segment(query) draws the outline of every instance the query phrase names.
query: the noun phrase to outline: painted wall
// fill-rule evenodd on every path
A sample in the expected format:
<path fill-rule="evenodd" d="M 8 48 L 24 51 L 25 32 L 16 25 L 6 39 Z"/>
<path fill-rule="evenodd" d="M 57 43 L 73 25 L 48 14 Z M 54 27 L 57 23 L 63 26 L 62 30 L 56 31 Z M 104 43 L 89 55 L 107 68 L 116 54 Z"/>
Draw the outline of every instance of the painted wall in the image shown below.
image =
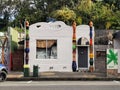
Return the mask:
<path fill-rule="evenodd" d="M 118 49 L 118 73 L 120 73 L 120 49 Z"/>
<path fill-rule="evenodd" d="M 89 42 L 90 40 L 90 27 L 87 25 L 79 25 L 78 27 L 77 25 L 76 32 L 77 41 L 82 37 L 86 38 Z M 89 69 L 90 64 L 89 63 L 89 59 L 90 59 L 89 55 L 90 49 L 89 51 L 90 48 L 88 44 L 87 48 L 88 46 L 88 68 L 85 69 Z M 93 48 L 93 54 L 94 52 L 94 26 L 92 32 Z M 76 61 L 78 67 L 78 58 L 76 60 Z M 80 45 L 83 46 L 87 46 L 85 45 Z M 94 63 L 94 59 L 93 57 L 93 61 Z M 77 56 L 78 57 L 78 54 L 77 54 L 76 58 Z M 77 51 L 78 52 L 78 48 Z M 93 65 L 94 67 L 94 64 Z"/>
<path fill-rule="evenodd" d="M 19 42 L 18 37 L 18 31 L 11 27 L 9 27 L 10 36 L 11 40 L 10 39 L 11 43 L 11 52 L 12 52 L 16 51 L 14 50 L 17 49 L 18 45 L 18 40 Z"/>
<path fill-rule="evenodd" d="M 114 39 L 114 48 L 118 50 L 118 73 L 120 73 L 120 39 Z"/>
<path fill-rule="evenodd" d="M 29 31 L 30 39 L 30 44 L 29 42 L 30 48 L 29 58 L 30 70 L 32 73 L 33 69 L 33 65 L 37 65 L 41 68 L 39 68 L 40 73 L 42 71 L 72 71 L 71 67 L 72 57 L 72 27 L 68 26 L 67 26 L 62 22 L 57 22 L 53 24 L 54 23 L 44 23 L 40 22 L 42 23 L 37 23 L 30 26 L 30 33 Z M 36 40 L 38 40 L 39 39 L 45 39 L 49 40 L 53 39 L 57 40 L 57 59 L 36 59 Z M 40 26 L 41 27 L 36 27 L 36 26 Z"/>
<path fill-rule="evenodd" d="M 30 49 L 29 58 L 30 72 L 33 72 L 33 65 L 38 65 L 39 67 L 39 72 L 48 71 L 72 71 L 72 62 L 73 58 L 72 51 L 72 41 L 73 31 L 71 26 L 67 26 L 64 22 L 58 21 L 54 23 L 48 23 L 42 22 L 36 23 L 32 25 L 31 24 L 29 30 L 30 40 L 29 45 Z M 36 40 L 51 40 L 53 39 L 57 40 L 57 59 L 36 59 Z M 77 36 L 76 34 L 77 38 L 76 38 L 78 42 L 79 38 L 84 37 L 88 39 L 89 42 L 90 38 L 90 29 L 88 25 L 79 25 L 81 26 L 77 26 L 77 31 L 76 29 Z M 89 58 L 89 47 L 88 49 L 88 60 Z M 89 64 L 89 59 L 88 61 L 88 66 Z M 93 29 L 93 33 L 94 34 L 94 31 Z M 93 38 L 93 42 L 94 42 L 94 40 Z M 77 60 L 76 60 L 77 62 L 79 61 Z M 93 37 L 95 36 L 93 35 Z M 78 58 L 78 55 L 77 56 Z"/>
<path fill-rule="evenodd" d="M 114 39 L 114 49 L 120 49 L 120 40 L 118 39 Z"/>

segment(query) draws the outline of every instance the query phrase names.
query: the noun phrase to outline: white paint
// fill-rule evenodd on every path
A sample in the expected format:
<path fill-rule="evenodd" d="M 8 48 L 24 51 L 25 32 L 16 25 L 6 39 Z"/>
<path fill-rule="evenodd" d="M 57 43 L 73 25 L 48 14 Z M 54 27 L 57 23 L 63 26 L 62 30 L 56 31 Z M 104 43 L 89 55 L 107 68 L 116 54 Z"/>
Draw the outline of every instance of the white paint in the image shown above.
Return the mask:
<path fill-rule="evenodd" d="M 28 84 L 33 82 L 31 81 L 33 80 L 27 82 Z"/>
<path fill-rule="evenodd" d="M 120 83 L 119 81 L 113 80 L 113 82 L 118 83 Z"/>
<path fill-rule="evenodd" d="M 39 72 L 48 71 L 61 71 L 65 72 L 70 71 L 71 73 L 72 69 L 72 57 L 73 59 L 72 50 L 72 42 L 73 30 L 71 26 L 68 26 L 64 24 L 66 23 L 59 21 L 52 23 L 48 23 L 42 22 L 34 24 L 30 26 L 30 32 L 29 30 L 30 40 L 29 44 L 30 50 L 29 56 L 30 72 L 33 72 L 33 65 L 38 65 L 39 67 Z M 38 40 L 39 39 L 50 40 L 54 39 L 57 40 L 57 59 L 36 59 L 36 40 Z M 76 30 L 77 35 L 75 36 L 77 36 L 77 40 L 79 40 L 79 38 L 84 37 L 88 39 L 89 42 L 90 38 L 89 33 L 90 33 L 89 26 L 87 25 L 79 25 L 81 26 L 77 26 L 77 32 Z M 78 56 L 78 55 L 76 55 L 76 60 Z M 89 49 L 88 48 L 88 53 L 89 53 Z M 89 54 L 88 55 L 88 60 L 89 58 Z M 93 29 L 93 33 L 94 34 L 94 31 Z M 94 40 L 93 38 L 93 42 L 94 42 Z M 78 62 L 78 60 L 75 61 Z M 89 66 L 89 61 L 88 64 Z M 95 36 L 93 35 L 93 37 Z M 77 54 L 77 50 L 76 53 Z"/>
<path fill-rule="evenodd" d="M 118 50 L 118 67 L 117 70 L 118 68 L 118 73 L 120 73 L 120 39 L 114 39 L 114 43 L 112 44 L 114 44 L 114 48 Z"/>
<path fill-rule="evenodd" d="M 45 71 L 72 71 L 71 67 L 72 59 L 72 27 L 66 25 L 62 22 L 57 22 L 55 23 L 37 23 L 30 26 L 30 52 L 29 56 L 30 60 L 29 61 L 30 65 L 30 69 L 31 73 L 33 71 L 32 68 L 33 70 L 33 65 L 38 65 L 40 69 L 39 70 L 40 72 Z M 56 39 L 57 41 L 57 53 L 58 51 L 57 59 L 36 59 L 36 40 L 38 39 L 45 39 L 49 40 Z M 38 28 L 35 26 L 39 25 L 42 26 Z M 62 27 L 57 27 L 60 26 Z"/>
<path fill-rule="evenodd" d="M 118 39 L 114 39 L 114 44 L 113 42 L 114 46 L 114 49 L 120 49 L 120 40 Z"/>
<path fill-rule="evenodd" d="M 118 73 L 120 73 L 120 49 L 118 49 Z"/>
<path fill-rule="evenodd" d="M 75 41 L 77 41 L 82 37 L 84 37 L 89 40 L 87 41 L 90 41 L 90 27 L 87 25 L 80 25 L 78 26 L 77 26 L 76 30 L 76 34 L 77 40 Z M 94 52 L 94 26 L 92 32 L 93 48 L 93 54 Z M 89 52 L 89 45 L 88 47 L 88 68 L 82 68 L 85 69 L 89 69 L 89 65 L 90 67 L 89 62 L 89 57 L 90 59 L 89 54 L 90 50 Z M 78 64 L 78 59 L 76 58 L 77 66 Z M 76 54 L 78 51 L 77 49 Z M 78 53 L 77 56 L 75 57 L 78 57 Z M 93 60 L 94 62 L 94 57 Z M 83 46 L 84 46 L 84 45 L 83 44 Z M 94 64 L 93 65 L 94 67 Z"/>

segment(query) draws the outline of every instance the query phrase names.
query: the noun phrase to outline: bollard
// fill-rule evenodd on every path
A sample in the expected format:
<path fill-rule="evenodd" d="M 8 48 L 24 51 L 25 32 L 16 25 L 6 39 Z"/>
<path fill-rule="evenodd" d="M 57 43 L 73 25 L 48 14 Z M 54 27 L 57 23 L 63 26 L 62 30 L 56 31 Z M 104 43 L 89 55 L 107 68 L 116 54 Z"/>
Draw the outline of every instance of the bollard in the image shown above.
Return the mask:
<path fill-rule="evenodd" d="M 24 77 L 29 77 L 29 66 L 28 65 L 24 65 Z"/>
<path fill-rule="evenodd" d="M 33 65 L 33 77 L 38 77 L 38 65 Z"/>

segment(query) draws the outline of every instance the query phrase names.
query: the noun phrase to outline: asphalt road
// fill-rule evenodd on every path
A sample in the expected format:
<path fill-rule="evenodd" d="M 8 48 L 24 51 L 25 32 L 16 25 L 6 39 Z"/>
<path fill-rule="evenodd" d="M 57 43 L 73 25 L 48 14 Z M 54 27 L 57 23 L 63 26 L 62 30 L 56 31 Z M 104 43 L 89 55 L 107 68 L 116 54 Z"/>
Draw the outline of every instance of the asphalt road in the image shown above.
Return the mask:
<path fill-rule="evenodd" d="M 0 90 L 120 90 L 120 81 L 16 81 L 14 82 L 8 81 L 4 82 L 0 82 Z"/>

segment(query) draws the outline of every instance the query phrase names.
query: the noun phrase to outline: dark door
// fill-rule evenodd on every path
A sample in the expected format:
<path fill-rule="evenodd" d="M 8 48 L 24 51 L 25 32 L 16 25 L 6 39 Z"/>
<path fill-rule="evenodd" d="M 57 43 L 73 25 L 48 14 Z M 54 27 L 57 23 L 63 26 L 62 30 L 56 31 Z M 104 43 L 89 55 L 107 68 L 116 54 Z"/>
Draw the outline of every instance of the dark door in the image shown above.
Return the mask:
<path fill-rule="evenodd" d="M 78 47 L 78 68 L 88 68 L 88 47 Z"/>

